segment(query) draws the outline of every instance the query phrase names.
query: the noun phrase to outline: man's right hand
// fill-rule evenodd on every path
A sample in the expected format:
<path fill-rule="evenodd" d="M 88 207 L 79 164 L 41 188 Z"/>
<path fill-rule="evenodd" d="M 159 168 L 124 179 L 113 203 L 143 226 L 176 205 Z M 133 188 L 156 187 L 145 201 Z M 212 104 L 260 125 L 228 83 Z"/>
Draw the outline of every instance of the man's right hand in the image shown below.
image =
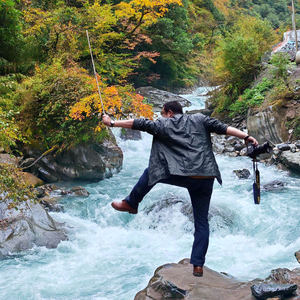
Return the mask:
<path fill-rule="evenodd" d="M 102 118 L 102 122 L 105 124 L 103 125 L 110 126 L 111 124 L 111 118 L 107 115 L 103 115 Z"/>

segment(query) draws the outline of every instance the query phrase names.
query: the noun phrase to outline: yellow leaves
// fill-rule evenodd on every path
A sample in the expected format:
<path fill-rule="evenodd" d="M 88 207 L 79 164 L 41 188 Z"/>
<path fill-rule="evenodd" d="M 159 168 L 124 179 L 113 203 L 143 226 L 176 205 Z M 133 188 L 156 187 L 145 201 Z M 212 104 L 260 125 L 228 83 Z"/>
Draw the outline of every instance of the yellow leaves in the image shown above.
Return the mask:
<path fill-rule="evenodd" d="M 228 0 L 214 0 L 214 4 L 221 12 L 227 16 L 229 15 L 229 11 L 230 1 Z"/>
<path fill-rule="evenodd" d="M 60 52 L 65 53 L 67 52 L 73 55 L 73 57 L 78 57 L 78 35 L 77 33 L 81 17 L 78 9 L 74 7 L 71 8 L 64 5 L 52 11 L 44 11 L 38 8 L 32 8 L 31 6 L 27 9 L 23 11 L 24 21 L 24 27 L 23 34 L 30 40 L 35 39 L 41 42 L 44 48 L 48 50 L 48 55 L 53 56 Z"/>
<path fill-rule="evenodd" d="M 49 12 L 42 11 L 41 9 L 37 8 L 29 8 L 28 10 L 24 10 L 23 13 L 24 18 L 25 22 L 29 25 L 24 32 L 25 36 L 28 35 L 34 35 L 37 33 L 42 33 L 42 32 L 48 25 L 50 21 L 51 23 L 51 13 Z"/>
<path fill-rule="evenodd" d="M 108 35 L 113 34 L 111 27 L 116 24 L 117 20 L 112 11 L 112 6 L 110 5 L 106 5 L 100 4 L 97 0 L 92 6 L 88 7 L 87 12 L 87 18 L 88 18 L 87 22 L 93 24 L 91 28 L 89 30 L 91 33 L 91 37 L 96 36 L 97 36 L 97 40 L 94 42 L 97 42 L 100 46 L 107 38 L 104 36 L 108 34 Z"/>
<path fill-rule="evenodd" d="M 93 94 L 82 99 L 73 106 L 71 107 L 70 112 L 70 117 L 76 120 L 82 121 L 85 117 L 90 117 L 92 113 L 92 108 L 90 104 L 96 102 L 96 99 L 95 99 L 97 95 Z"/>
<path fill-rule="evenodd" d="M 153 0 L 155 1 L 147 0 L 133 0 L 128 3 L 124 2 L 119 3 L 116 7 L 116 11 L 115 12 L 116 16 L 120 19 L 134 20 L 138 23 L 142 23 L 147 26 L 155 23 L 159 17 L 163 17 L 168 10 L 168 6 L 171 4 L 182 5 L 182 0 Z"/>
<path fill-rule="evenodd" d="M 20 131 L 14 117 L 14 112 L 12 111 L 5 112 L 0 106 L 0 148 L 3 148 L 6 152 L 10 152 L 10 147 L 15 145 L 17 140 L 22 140 L 22 135 L 21 137 Z"/>
<path fill-rule="evenodd" d="M 105 130 L 106 126 L 102 123 L 100 123 L 96 126 L 95 131 L 95 132 L 99 132 L 103 130 Z"/>

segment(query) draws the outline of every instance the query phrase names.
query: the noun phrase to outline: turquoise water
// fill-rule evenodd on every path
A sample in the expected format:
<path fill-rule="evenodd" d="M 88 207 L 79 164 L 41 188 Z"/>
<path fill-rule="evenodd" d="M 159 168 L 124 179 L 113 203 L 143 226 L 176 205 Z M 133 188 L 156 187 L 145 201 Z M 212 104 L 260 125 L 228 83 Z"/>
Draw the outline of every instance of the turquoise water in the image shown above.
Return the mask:
<path fill-rule="evenodd" d="M 69 229 L 69 240 L 60 243 L 57 249 L 35 248 L 0 262 L 0 299 L 10 300 L 61 300 L 132 300 L 137 292 L 145 288 L 157 267 L 166 263 L 175 262 L 189 257 L 193 239 L 193 225 L 188 218 L 181 213 L 181 202 L 157 213 L 146 213 L 147 209 L 156 202 L 169 197 L 179 198 L 188 203 L 189 199 L 187 192 L 180 188 L 159 184 L 146 196 L 139 209 L 139 214 L 135 216 L 115 211 L 110 206 L 111 201 L 123 199 L 129 192 L 147 165 L 151 144 L 151 137 L 144 132 L 142 141 L 122 141 L 119 137 L 119 129 L 115 128 L 114 132 L 124 153 L 124 163 L 122 171 L 111 178 L 97 183 L 83 185 L 91 194 L 88 198 L 72 197 L 61 198 L 65 209 L 65 213 L 50 213 L 53 218 L 68 225 Z M 252 180 L 238 180 L 231 170 L 247 168 L 252 172 L 252 162 L 248 157 L 234 158 L 216 155 L 223 178 L 223 187 L 216 183 L 212 199 L 210 224 L 211 236 L 206 265 L 217 271 L 223 271 L 245 280 L 268 277 L 271 269 L 282 267 L 292 269 L 299 266 L 294 256 L 294 252 L 300 249 L 299 229 L 300 225 L 299 214 L 300 178 L 259 163 L 262 185 L 276 179 L 286 182 L 288 186 L 282 190 L 270 192 L 262 192 L 260 205 L 254 205 L 252 191 Z M 194 95 L 185 95 L 193 104 L 192 109 L 204 106 L 205 97 Z"/>

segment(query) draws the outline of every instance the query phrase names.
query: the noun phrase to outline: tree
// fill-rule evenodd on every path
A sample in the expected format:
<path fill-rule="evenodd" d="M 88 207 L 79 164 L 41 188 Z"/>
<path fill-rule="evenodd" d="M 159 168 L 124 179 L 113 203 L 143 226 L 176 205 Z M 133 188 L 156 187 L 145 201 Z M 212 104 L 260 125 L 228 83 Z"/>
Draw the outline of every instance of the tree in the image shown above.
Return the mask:
<path fill-rule="evenodd" d="M 98 115 L 102 113 L 101 101 L 100 101 L 95 80 L 88 75 L 86 70 L 78 66 L 78 64 L 71 62 L 66 66 L 56 59 L 53 64 L 49 66 L 37 67 L 35 76 L 24 81 L 18 92 L 18 97 L 22 107 L 20 115 L 20 121 L 23 132 L 29 134 L 30 141 L 34 143 L 39 143 L 40 148 L 49 149 L 55 147 L 61 149 L 94 141 L 101 142 L 108 134 L 105 128 L 101 124 Z M 132 88 L 128 87 L 122 87 L 108 86 L 99 78 L 100 87 L 103 93 L 103 99 L 105 111 L 117 118 L 126 118 L 129 114 L 140 116 L 151 117 L 153 113 L 151 107 L 143 102 L 142 97 L 134 93 Z"/>
<path fill-rule="evenodd" d="M 142 64 L 146 61 L 150 64 L 155 64 L 155 60 L 160 54 L 158 51 L 151 49 L 152 39 L 149 35 L 148 28 L 160 21 L 168 12 L 170 7 L 181 6 L 182 4 L 181 0 L 160 0 L 156 1 L 142 0 L 133 0 L 126 2 L 123 1 L 113 6 L 109 5 L 100 5 L 97 1 L 92 7 L 87 7 L 86 21 L 90 33 L 95 55 L 97 59 L 97 69 L 100 69 L 100 73 L 107 77 L 109 84 L 122 82 Z"/>
<path fill-rule="evenodd" d="M 12 0 L 0 1 L 0 74 L 5 74 L 11 72 L 13 68 L 16 68 L 15 64 L 20 60 L 20 54 L 22 51 L 22 44 L 23 38 L 21 34 L 21 29 L 20 22 L 21 12 L 15 8 L 15 1 Z"/>
<path fill-rule="evenodd" d="M 30 7 L 26 10 L 24 10 L 24 19 L 25 25 L 23 30 L 27 42 L 33 44 L 36 48 L 35 52 L 37 56 L 37 58 L 40 62 L 51 61 L 53 58 L 68 54 L 72 59 L 78 57 L 78 39 L 79 25 L 81 21 L 81 17 L 77 9 L 63 5 L 58 8 L 51 11 L 46 11 L 39 8 Z"/>
<path fill-rule="evenodd" d="M 31 187 L 27 181 L 23 173 L 16 167 L 12 165 L 0 163 L 0 201 L 11 200 L 14 201 L 9 204 L 9 208 L 17 208 L 18 203 L 28 200 L 32 201 L 35 197 L 34 193 Z"/>
<path fill-rule="evenodd" d="M 189 73 L 188 70 L 187 64 L 194 48 L 193 40 L 190 31 L 190 24 L 187 7 L 188 5 L 187 1 L 183 1 L 183 6 L 172 5 L 166 14 L 155 23 L 147 29 L 148 36 L 151 37 L 151 43 L 146 44 L 144 43 L 136 47 L 137 51 L 142 47 L 149 53 L 159 53 L 155 61 L 149 61 L 149 58 L 143 57 L 137 69 L 138 76 L 133 76 L 134 83 L 138 86 L 150 84 L 165 87 L 172 84 L 183 85 L 188 84 L 189 80 L 193 85 L 195 82 L 195 74 Z"/>
<path fill-rule="evenodd" d="M 242 16 L 237 22 L 233 29 L 220 43 L 216 56 L 216 74 L 220 77 L 227 87 L 229 94 L 235 93 L 237 97 L 249 84 L 254 77 L 259 68 L 259 61 L 264 52 L 268 50 L 275 40 L 275 35 L 269 23 L 249 16 Z"/>

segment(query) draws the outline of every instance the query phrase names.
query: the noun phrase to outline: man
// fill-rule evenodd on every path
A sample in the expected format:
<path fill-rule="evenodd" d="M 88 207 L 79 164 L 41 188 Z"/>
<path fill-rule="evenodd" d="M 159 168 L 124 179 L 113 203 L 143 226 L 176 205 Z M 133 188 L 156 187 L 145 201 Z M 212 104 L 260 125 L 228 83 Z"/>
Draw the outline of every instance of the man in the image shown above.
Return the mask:
<path fill-rule="evenodd" d="M 136 130 L 145 131 L 153 135 L 153 142 L 148 166 L 131 192 L 122 202 L 112 201 L 112 207 L 116 210 L 133 214 L 137 214 L 139 204 L 148 192 L 154 187 L 156 183 L 164 183 L 187 188 L 191 199 L 193 210 L 195 231 L 190 263 L 193 264 L 193 274 L 200 277 L 203 276 L 203 267 L 208 246 L 209 236 L 208 211 L 215 177 L 222 184 L 221 176 L 213 153 L 210 133 L 214 132 L 218 134 L 225 134 L 244 139 L 246 143 L 251 142 L 256 146 L 258 144 L 256 139 L 237 129 L 226 125 L 219 121 L 199 113 L 191 115 L 183 114 L 181 105 L 177 101 L 172 101 L 164 104 L 161 114 L 163 116 L 154 121 L 146 119 L 137 119 L 113 121 L 106 115 L 103 116 L 103 122 L 106 126 L 129 128 Z"/>

